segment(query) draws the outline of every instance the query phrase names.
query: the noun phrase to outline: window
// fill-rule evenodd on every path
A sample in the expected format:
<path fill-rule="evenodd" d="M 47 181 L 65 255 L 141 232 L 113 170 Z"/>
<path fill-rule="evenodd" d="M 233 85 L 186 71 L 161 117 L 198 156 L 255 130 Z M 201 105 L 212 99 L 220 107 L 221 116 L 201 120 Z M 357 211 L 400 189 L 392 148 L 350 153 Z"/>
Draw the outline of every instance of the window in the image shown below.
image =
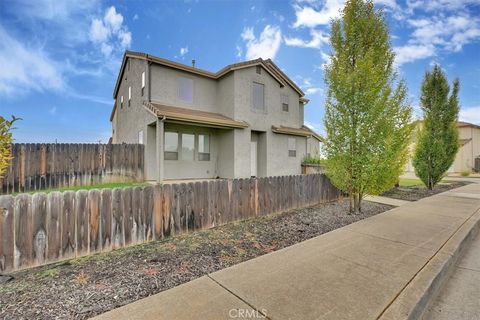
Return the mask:
<path fill-rule="evenodd" d="M 167 160 L 178 160 L 178 133 L 176 132 L 165 132 L 164 143 L 164 159 Z"/>
<path fill-rule="evenodd" d="M 253 85 L 253 109 L 256 110 L 260 111 L 264 111 L 265 107 L 264 100 L 264 85 L 259 83 L 254 82 Z"/>
<path fill-rule="evenodd" d="M 128 91 L 128 105 L 130 108 L 131 102 L 131 86 L 129 86 Z"/>
<path fill-rule="evenodd" d="M 198 160 L 201 161 L 210 161 L 210 139 L 209 135 L 199 134 L 198 137 Z"/>
<path fill-rule="evenodd" d="M 282 111 L 288 112 L 289 110 L 289 99 L 288 95 L 281 95 L 281 101 L 282 107 Z"/>
<path fill-rule="evenodd" d="M 143 130 L 142 130 L 138 132 L 138 142 L 139 144 L 143 144 L 144 142 L 144 134 Z"/>
<path fill-rule="evenodd" d="M 184 160 L 194 160 L 195 137 L 195 135 L 194 134 L 190 134 L 182 133 L 182 148 L 181 159 Z"/>
<path fill-rule="evenodd" d="M 141 84 L 141 93 L 142 97 L 144 95 L 145 81 L 145 72 L 142 73 Z"/>
<path fill-rule="evenodd" d="M 256 68 L 256 72 L 257 74 L 261 74 L 261 66 L 257 65 Z"/>
<path fill-rule="evenodd" d="M 123 100 L 124 102 L 123 96 L 121 96 L 120 103 L 120 107 L 123 108 Z"/>
<path fill-rule="evenodd" d="M 178 79 L 179 93 L 179 99 L 185 102 L 192 103 L 193 103 L 193 80 L 189 78 L 187 78 L 182 77 Z"/>
<path fill-rule="evenodd" d="M 296 139 L 294 138 L 288 138 L 288 156 L 291 157 L 296 157 Z"/>

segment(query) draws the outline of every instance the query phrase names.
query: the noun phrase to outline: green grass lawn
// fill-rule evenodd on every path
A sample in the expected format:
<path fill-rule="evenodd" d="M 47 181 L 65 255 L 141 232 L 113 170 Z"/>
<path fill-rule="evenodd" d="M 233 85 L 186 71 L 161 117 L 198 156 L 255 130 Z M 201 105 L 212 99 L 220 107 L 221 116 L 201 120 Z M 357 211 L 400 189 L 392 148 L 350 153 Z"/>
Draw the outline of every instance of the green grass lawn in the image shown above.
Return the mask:
<path fill-rule="evenodd" d="M 400 186 L 405 187 L 416 186 L 423 185 L 422 181 L 420 179 L 410 178 L 400 178 L 400 182 L 399 180 Z"/>
<path fill-rule="evenodd" d="M 57 188 L 48 189 L 35 191 L 27 192 L 28 194 L 32 194 L 40 192 L 47 193 L 54 192 L 59 191 L 57 192 L 72 191 L 85 190 L 98 189 L 102 189 L 123 188 L 140 186 L 144 186 L 148 185 L 148 183 L 144 183 L 138 182 L 139 183 L 131 182 L 126 182 L 124 183 L 108 183 L 100 184 L 85 186 L 77 186 Z M 12 195 L 17 195 L 21 193 L 16 193 Z"/>

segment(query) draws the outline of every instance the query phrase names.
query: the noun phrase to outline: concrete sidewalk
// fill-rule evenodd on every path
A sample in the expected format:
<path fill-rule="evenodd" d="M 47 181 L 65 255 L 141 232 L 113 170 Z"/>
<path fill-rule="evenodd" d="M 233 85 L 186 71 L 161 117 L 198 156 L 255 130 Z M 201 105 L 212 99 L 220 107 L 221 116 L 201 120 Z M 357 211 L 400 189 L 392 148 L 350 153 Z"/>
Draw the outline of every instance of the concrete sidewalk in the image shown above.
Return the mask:
<path fill-rule="evenodd" d="M 385 204 L 393 206 L 398 206 L 396 207 L 410 203 L 412 201 L 409 201 L 397 199 L 387 197 L 379 196 L 373 196 L 367 195 L 369 196 L 366 196 L 364 200 L 365 200 L 378 203 Z"/>
<path fill-rule="evenodd" d="M 101 315 L 98 319 L 240 319 L 244 318 L 297 319 L 413 319 L 419 318 L 449 269 L 454 264 L 477 230 L 480 217 L 480 185 L 474 184 L 410 203 L 298 244 L 239 264 Z"/>

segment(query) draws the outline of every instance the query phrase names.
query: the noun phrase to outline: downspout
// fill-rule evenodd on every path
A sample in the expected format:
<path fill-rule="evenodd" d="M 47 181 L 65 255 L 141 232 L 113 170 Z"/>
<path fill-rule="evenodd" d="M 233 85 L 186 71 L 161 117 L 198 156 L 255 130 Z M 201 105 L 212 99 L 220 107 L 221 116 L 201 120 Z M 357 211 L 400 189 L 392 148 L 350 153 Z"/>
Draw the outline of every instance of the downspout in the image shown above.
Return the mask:
<path fill-rule="evenodd" d="M 148 102 L 151 102 L 151 61 L 148 61 L 147 64 L 148 82 L 148 94 L 147 99 L 148 97 Z M 148 59 L 148 54 L 147 57 Z"/>

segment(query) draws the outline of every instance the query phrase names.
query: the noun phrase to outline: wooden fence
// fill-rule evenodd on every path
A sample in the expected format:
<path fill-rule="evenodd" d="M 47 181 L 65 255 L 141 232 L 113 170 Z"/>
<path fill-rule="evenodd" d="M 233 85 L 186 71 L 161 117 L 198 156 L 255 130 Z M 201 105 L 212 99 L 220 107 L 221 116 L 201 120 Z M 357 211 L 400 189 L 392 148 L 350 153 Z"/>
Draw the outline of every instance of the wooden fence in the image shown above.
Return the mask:
<path fill-rule="evenodd" d="M 0 181 L 0 194 L 8 194 L 16 192 L 26 192 L 52 188 L 113 182 L 143 181 L 144 153 L 143 145 L 131 144 L 13 144 L 12 149 L 13 160 L 3 180 Z"/>
<path fill-rule="evenodd" d="M 341 194 L 324 175 L 314 174 L 253 179 L 218 180 L 190 183 L 116 189 L 88 190 L 48 193 L 22 194 L 15 197 L 8 195 L 0 196 L 0 272 L 16 270 L 65 259 L 72 258 L 140 243 L 190 231 L 204 229 L 242 219 L 309 206 L 338 199 Z"/>

